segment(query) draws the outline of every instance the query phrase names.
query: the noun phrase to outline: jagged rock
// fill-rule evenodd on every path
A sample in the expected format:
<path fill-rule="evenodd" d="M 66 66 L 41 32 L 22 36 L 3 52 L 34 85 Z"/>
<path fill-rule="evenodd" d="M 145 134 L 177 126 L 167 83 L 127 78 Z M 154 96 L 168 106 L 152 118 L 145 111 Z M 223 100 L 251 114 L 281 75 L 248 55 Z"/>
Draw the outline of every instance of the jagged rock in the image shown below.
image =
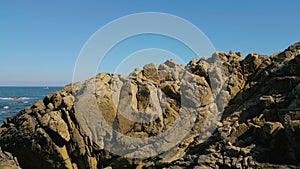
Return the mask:
<path fill-rule="evenodd" d="M 10 153 L 4 152 L 3 152 L 0 147 L 0 168 L 3 169 L 21 169 L 16 158 L 13 157 Z"/>
<path fill-rule="evenodd" d="M 127 77 L 105 73 L 98 74 L 95 78 L 69 85 L 59 91 L 52 93 L 45 97 L 43 101 L 38 101 L 31 106 L 26 108 L 14 116 L 8 118 L 0 128 L 0 146 L 18 158 L 21 167 L 25 169 L 34 169 L 67 168 L 72 169 L 95 168 L 246 168 L 299 168 L 300 146 L 300 79 L 299 75 L 300 59 L 300 43 L 296 43 L 284 51 L 268 56 L 251 53 L 243 60 L 240 52 L 217 52 L 210 58 L 193 59 L 185 66 L 175 64 L 172 59 L 158 66 L 151 64 L 145 65 L 143 70 L 136 70 Z M 14 161 L 12 157 L 4 153 L 0 158 L 0 165 L 3 169 L 2 157 Z M 177 130 L 173 126 L 180 126 Z"/>
<path fill-rule="evenodd" d="M 158 69 L 156 65 L 154 64 L 148 64 L 144 66 L 143 69 L 143 74 L 145 77 L 146 78 L 154 81 L 158 81 L 159 80 Z"/>
<path fill-rule="evenodd" d="M 57 134 L 63 139 L 67 142 L 70 140 L 70 135 L 68 131 L 68 127 L 64 120 L 63 121 L 62 116 L 60 112 L 58 111 L 51 111 L 43 116 L 40 120 L 40 124 L 47 129 L 49 129 L 51 130 Z"/>

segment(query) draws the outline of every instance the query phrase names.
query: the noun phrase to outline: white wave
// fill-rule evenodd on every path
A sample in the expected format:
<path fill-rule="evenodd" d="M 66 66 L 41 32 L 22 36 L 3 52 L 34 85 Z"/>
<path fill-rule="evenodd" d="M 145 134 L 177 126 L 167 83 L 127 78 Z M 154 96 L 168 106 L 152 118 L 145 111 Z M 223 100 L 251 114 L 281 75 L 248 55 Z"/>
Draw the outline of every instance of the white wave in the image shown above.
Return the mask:
<path fill-rule="evenodd" d="M 0 97 L 0 100 L 13 100 L 13 98 L 10 98 Z"/>
<path fill-rule="evenodd" d="M 28 100 L 33 99 L 35 98 L 27 97 L 21 97 L 18 99 L 15 100 Z"/>
<path fill-rule="evenodd" d="M 3 109 L 9 109 L 9 106 L 4 106 Z"/>
<path fill-rule="evenodd" d="M 35 98 L 27 97 L 21 97 L 18 96 L 14 97 L 0 97 L 0 100 L 28 100 L 33 99 Z"/>

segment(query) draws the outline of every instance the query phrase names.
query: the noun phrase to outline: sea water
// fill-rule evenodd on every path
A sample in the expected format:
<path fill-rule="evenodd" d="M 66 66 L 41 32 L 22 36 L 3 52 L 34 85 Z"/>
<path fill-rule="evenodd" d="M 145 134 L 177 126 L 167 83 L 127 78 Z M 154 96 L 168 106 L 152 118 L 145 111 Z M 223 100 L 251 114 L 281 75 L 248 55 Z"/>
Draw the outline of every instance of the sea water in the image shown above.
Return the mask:
<path fill-rule="evenodd" d="M 0 87 L 0 123 L 1 125 L 6 118 L 15 114 L 26 107 L 31 105 L 38 100 L 42 100 L 44 97 L 50 93 L 61 89 L 63 87 Z"/>

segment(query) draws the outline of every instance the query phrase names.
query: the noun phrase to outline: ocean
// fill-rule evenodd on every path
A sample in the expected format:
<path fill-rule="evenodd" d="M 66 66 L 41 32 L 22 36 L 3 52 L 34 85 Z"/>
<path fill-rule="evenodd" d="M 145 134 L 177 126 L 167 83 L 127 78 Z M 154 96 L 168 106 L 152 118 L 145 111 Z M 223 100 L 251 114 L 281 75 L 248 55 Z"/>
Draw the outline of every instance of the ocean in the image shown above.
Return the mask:
<path fill-rule="evenodd" d="M 31 106 L 35 101 L 44 99 L 44 97 L 50 93 L 61 89 L 63 87 L 0 87 L 0 123 L 1 125 L 6 118 L 15 114 L 21 110 L 28 106 Z"/>

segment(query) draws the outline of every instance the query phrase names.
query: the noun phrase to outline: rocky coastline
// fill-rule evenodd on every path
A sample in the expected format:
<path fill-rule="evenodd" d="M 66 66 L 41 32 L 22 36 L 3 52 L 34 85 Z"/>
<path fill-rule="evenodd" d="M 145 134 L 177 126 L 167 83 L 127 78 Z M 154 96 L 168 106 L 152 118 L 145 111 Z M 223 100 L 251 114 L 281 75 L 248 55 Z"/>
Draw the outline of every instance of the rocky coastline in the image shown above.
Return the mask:
<path fill-rule="evenodd" d="M 217 52 L 210 58 L 193 59 L 185 66 L 176 64 L 171 59 L 158 66 L 154 64 L 145 65 L 142 70 L 136 69 L 127 77 L 106 73 L 102 73 L 86 81 L 68 85 L 59 91 L 50 94 L 41 100 L 26 108 L 15 115 L 6 119 L 0 128 L 0 168 L 46 169 L 59 168 L 73 169 L 120 168 L 192 168 L 197 169 L 208 168 L 300 168 L 300 41 L 290 46 L 282 52 L 278 52 L 270 56 L 261 55 L 256 53 L 250 53 L 243 59 L 241 53 L 232 51 L 228 53 L 222 52 Z M 120 156 L 106 150 L 122 149 L 123 144 L 117 144 L 113 141 L 121 138 L 116 134 L 111 134 L 107 132 L 97 133 L 97 128 L 92 128 L 98 123 L 95 118 L 95 112 L 91 110 L 82 110 L 87 114 L 80 114 L 74 105 L 89 105 L 92 101 L 84 97 L 86 93 L 92 94 L 96 98 L 95 102 L 103 117 L 113 129 L 129 137 L 140 138 L 154 137 L 170 129 L 177 119 L 181 117 L 180 109 L 186 106 L 186 111 L 193 110 L 195 117 L 194 124 L 190 130 L 178 144 L 160 154 L 144 158 L 129 158 L 130 153 Z M 129 105 L 134 105 L 133 109 L 144 112 L 151 118 L 158 117 L 155 121 L 140 123 L 129 120 L 120 113 Z M 186 91 L 185 99 L 197 105 L 192 109 L 189 104 L 185 105 L 181 103 L 183 86 L 189 86 L 191 81 L 179 78 L 188 75 L 193 76 L 196 87 Z M 215 124 L 214 130 L 204 130 L 206 125 L 205 121 L 208 117 L 216 115 L 214 109 L 222 110 L 222 117 L 209 119 L 208 124 Z M 130 152 L 142 153 L 149 150 L 147 146 L 137 147 L 133 142 Z M 212 70 L 216 61 L 222 68 L 222 73 L 217 69 Z M 164 109 L 159 110 L 161 99 L 166 103 Z M 77 99 L 78 94 L 85 99 Z M 170 137 L 171 141 L 177 137 Z M 212 91 L 217 90 L 216 94 Z"/>

